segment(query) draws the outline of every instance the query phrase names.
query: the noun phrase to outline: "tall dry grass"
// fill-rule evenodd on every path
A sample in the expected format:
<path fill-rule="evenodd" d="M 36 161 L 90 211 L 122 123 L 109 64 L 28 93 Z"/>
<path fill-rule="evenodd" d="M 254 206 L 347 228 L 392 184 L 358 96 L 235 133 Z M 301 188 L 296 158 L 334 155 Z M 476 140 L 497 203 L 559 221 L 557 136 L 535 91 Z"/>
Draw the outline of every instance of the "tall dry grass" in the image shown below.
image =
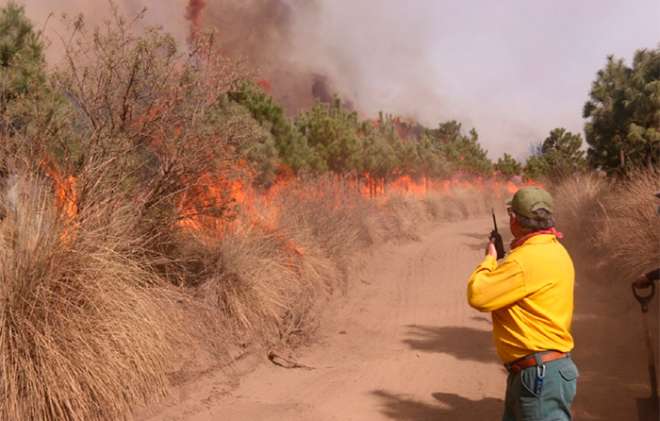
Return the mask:
<path fill-rule="evenodd" d="M 567 241 L 582 250 L 591 252 L 592 256 L 596 256 L 599 264 L 608 268 L 610 274 L 629 280 L 644 272 L 660 266 L 660 218 L 657 214 L 658 201 L 653 194 L 660 189 L 660 172 L 656 169 L 647 169 L 635 172 L 625 179 L 615 180 L 607 180 L 592 174 L 580 175 L 566 180 L 554 189 L 557 203 L 559 227 L 567 233 Z"/>
<path fill-rule="evenodd" d="M 253 335 L 252 339 L 264 344 L 269 344 L 287 342 L 308 333 L 309 318 L 313 316 L 310 312 L 317 299 L 331 288 L 331 280 L 326 277 L 334 271 L 334 264 L 301 244 L 291 245 L 287 244 L 274 233 L 268 233 L 252 228 L 243 232 L 230 234 L 219 244 L 218 255 L 220 260 L 216 266 L 215 276 L 209 277 L 201 287 L 204 299 L 212 299 L 216 302 L 224 317 L 231 323 L 238 326 L 241 336 L 246 332 Z"/>
<path fill-rule="evenodd" d="M 643 272 L 660 267 L 660 217 L 657 213 L 658 199 L 654 197 L 655 192 L 660 191 L 660 170 L 646 170 L 638 172 L 619 184 L 615 185 L 606 195 L 604 199 L 604 212 L 602 224 L 606 228 L 598 238 L 600 246 L 609 252 L 615 266 L 619 267 L 622 275 L 626 277 L 634 277 Z"/>
<path fill-rule="evenodd" d="M 609 189 L 610 181 L 594 173 L 582 173 L 566 179 L 560 184 L 551 187 L 557 203 L 556 208 L 559 229 L 567 234 L 566 241 L 570 243 L 579 240 L 586 248 L 598 247 L 598 240 L 604 230 L 609 228 L 601 223 L 605 212 L 604 202 L 605 194 Z"/>
<path fill-rule="evenodd" d="M 451 221 L 488 214 L 494 209 L 497 211 L 503 211 L 505 206 L 506 200 L 513 194 L 507 190 L 506 186 L 499 184 L 494 184 L 476 188 L 472 188 L 460 187 L 452 189 L 448 194 L 431 194 L 422 200 L 433 209 L 431 212 L 435 219 Z"/>
<path fill-rule="evenodd" d="M 123 419 L 134 405 L 152 400 L 166 391 L 168 365 L 172 360 L 175 341 L 184 339 L 179 327 L 181 316 L 175 304 L 176 296 L 138 257 L 140 239 L 133 236 L 138 219 L 130 205 L 112 202 L 111 197 L 99 198 L 97 203 L 84 209 L 73 219 L 62 213 L 54 202 L 52 186 L 39 176 L 26 174 L 10 178 L 1 200 L 5 215 L 0 228 L 0 420 L 96 420 Z"/>
<path fill-rule="evenodd" d="M 343 288 L 345 281 L 345 270 L 351 253 L 360 248 L 373 243 L 370 232 L 369 209 L 370 203 L 359 195 L 325 180 L 303 183 L 293 183 L 282 190 L 276 196 L 240 209 L 237 218 L 221 232 L 203 230 L 190 233 L 183 248 L 185 260 L 198 262 L 199 270 L 192 286 L 196 296 L 209 305 L 214 306 L 234 337 L 243 342 L 251 342 L 263 346 L 288 345 L 304 342 L 317 326 L 320 305 L 336 291 Z"/>
<path fill-rule="evenodd" d="M 318 179 L 288 184 L 280 193 L 272 205 L 280 209 L 279 225 L 286 235 L 305 243 L 312 239 L 316 242 L 326 255 L 333 259 L 340 260 L 357 249 L 365 247 L 385 239 L 379 223 L 377 204 L 367 199 L 352 186 L 337 182 L 332 176 Z"/>

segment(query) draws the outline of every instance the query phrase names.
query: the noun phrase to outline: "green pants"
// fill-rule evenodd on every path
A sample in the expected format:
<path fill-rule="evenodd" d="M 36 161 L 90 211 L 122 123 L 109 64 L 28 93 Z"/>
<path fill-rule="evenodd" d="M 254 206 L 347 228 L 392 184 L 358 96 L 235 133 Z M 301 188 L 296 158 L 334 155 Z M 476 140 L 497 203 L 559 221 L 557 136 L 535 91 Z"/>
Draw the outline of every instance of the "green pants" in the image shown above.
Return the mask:
<path fill-rule="evenodd" d="M 575 396 L 578 370 L 571 358 L 568 357 L 546 363 L 544 377 L 542 367 L 530 367 L 518 373 L 510 373 L 508 377 L 503 421 L 564 421 L 572 419 L 571 410 L 571 405 Z"/>

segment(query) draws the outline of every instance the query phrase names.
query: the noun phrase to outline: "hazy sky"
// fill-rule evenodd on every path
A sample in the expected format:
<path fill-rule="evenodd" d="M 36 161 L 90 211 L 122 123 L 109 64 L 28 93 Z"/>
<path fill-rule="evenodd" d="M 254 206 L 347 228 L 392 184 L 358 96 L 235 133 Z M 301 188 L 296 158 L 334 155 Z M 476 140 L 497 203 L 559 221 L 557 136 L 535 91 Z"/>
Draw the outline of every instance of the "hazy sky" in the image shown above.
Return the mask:
<path fill-rule="evenodd" d="M 452 118 L 462 121 L 467 128 L 476 127 L 483 143 L 493 158 L 507 151 L 518 157 L 526 156 L 532 143 L 540 142 L 553 127 L 563 126 L 574 132 L 582 132 L 581 112 L 595 74 L 604 64 L 608 53 L 623 58 L 629 63 L 636 48 L 656 48 L 660 40 L 660 0 L 531 1 L 527 0 L 471 1 L 445 0 L 316 0 L 317 8 L 301 8 L 292 30 L 294 37 L 290 60 L 330 75 L 342 93 L 353 98 L 362 112 L 374 115 L 381 109 L 415 117 L 430 125 Z M 161 24 L 180 39 L 186 38 L 187 24 L 182 16 L 186 0 L 119 0 L 119 5 L 133 12 L 145 4 L 149 9 L 148 22 Z M 98 20 L 106 0 L 24 0 L 29 15 L 41 23 L 49 11 L 85 12 Z M 209 7 L 219 7 L 220 0 L 208 0 Z M 305 0 L 281 0 L 301 3 Z"/>
<path fill-rule="evenodd" d="M 635 49 L 656 47 L 660 41 L 660 0 L 616 1 L 467 1 L 423 0 L 411 1 L 380 0 L 366 2 L 354 1 L 364 7 L 347 7 L 348 1 L 329 1 L 327 19 L 354 22 L 356 12 L 368 26 L 350 25 L 341 29 L 340 43 L 359 44 L 364 54 L 354 54 L 364 68 L 363 77 L 373 80 L 375 86 L 363 87 L 368 81 L 357 84 L 368 94 L 367 102 L 371 109 L 384 108 L 413 113 L 427 122 L 455 118 L 477 128 L 483 143 L 494 157 L 508 150 L 519 156 L 526 154 L 530 144 L 542 140 L 552 128 L 562 125 L 572 131 L 583 132 L 582 109 L 595 74 L 604 64 L 608 54 L 624 57 L 629 64 Z M 406 96 L 407 87 L 413 87 L 413 92 Z M 386 60 L 388 55 L 392 56 L 391 64 Z"/>

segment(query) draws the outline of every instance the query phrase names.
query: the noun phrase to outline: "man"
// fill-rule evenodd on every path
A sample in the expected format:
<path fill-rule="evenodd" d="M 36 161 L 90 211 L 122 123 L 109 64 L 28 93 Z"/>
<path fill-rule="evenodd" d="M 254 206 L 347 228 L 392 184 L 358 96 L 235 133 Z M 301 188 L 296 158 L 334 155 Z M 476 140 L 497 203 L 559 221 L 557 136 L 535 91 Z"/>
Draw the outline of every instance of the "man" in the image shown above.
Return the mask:
<path fill-rule="evenodd" d="M 480 311 L 492 313 L 494 338 L 498 354 L 509 372 L 503 421 L 571 420 L 571 405 L 575 395 L 578 371 L 570 356 L 574 343 L 570 331 L 573 312 L 574 268 L 570 256 L 557 239 L 562 236 L 554 228 L 553 199 L 547 191 L 537 187 L 528 187 L 518 190 L 509 204 L 510 229 L 514 237 L 509 254 L 498 264 L 493 241 L 488 244 L 486 257 L 471 275 L 468 285 L 468 300 L 470 305 Z"/>

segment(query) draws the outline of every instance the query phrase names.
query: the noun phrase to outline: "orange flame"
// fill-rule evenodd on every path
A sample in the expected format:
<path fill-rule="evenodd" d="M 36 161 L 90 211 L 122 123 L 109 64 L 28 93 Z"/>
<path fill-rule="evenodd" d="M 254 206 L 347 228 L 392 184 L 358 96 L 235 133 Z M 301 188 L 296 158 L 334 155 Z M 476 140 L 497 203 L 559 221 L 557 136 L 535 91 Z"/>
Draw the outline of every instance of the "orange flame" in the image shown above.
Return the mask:
<path fill-rule="evenodd" d="M 41 166 L 54 183 L 55 195 L 56 201 L 59 207 L 70 221 L 78 215 L 78 200 L 76 188 L 76 178 L 72 176 L 66 176 L 61 173 L 49 159 L 42 159 Z"/>
<path fill-rule="evenodd" d="M 368 174 L 352 179 L 337 177 L 328 181 L 335 189 L 312 189 L 304 187 L 304 182 L 296 178 L 292 172 L 282 168 L 273 185 L 263 191 L 258 191 L 248 182 L 249 178 L 233 178 L 204 174 L 195 184 L 199 187 L 193 188 L 183 194 L 179 202 L 180 228 L 203 234 L 202 238 L 221 239 L 229 231 L 243 230 L 255 227 L 277 239 L 288 258 L 290 266 L 296 270 L 300 267 L 300 257 L 304 256 L 306 249 L 279 230 L 281 213 L 279 201 L 292 195 L 300 195 L 307 199 L 323 199 L 328 204 L 337 208 L 351 206 L 351 202 L 345 200 L 345 193 L 347 188 L 357 192 L 362 197 L 380 202 L 392 194 L 405 195 L 421 199 L 430 194 L 440 194 L 450 196 L 461 190 L 468 190 L 480 192 L 492 192 L 499 198 L 513 194 L 523 185 L 539 185 L 534 182 L 510 181 L 504 182 L 496 179 L 472 178 L 468 179 L 459 175 L 449 179 L 440 180 L 428 178 L 414 179 L 406 174 L 388 182 Z M 215 204 L 230 204 L 229 208 L 224 209 L 224 214 L 212 216 L 202 212 Z"/>
<path fill-rule="evenodd" d="M 69 244 L 75 236 L 77 222 L 74 222 L 79 210 L 78 207 L 78 199 L 76 185 L 78 180 L 73 176 L 66 176 L 61 173 L 49 159 L 45 158 L 40 162 L 41 166 L 53 182 L 56 204 L 65 217 L 66 222 L 71 223 L 63 231 L 60 236 L 62 243 Z"/>

